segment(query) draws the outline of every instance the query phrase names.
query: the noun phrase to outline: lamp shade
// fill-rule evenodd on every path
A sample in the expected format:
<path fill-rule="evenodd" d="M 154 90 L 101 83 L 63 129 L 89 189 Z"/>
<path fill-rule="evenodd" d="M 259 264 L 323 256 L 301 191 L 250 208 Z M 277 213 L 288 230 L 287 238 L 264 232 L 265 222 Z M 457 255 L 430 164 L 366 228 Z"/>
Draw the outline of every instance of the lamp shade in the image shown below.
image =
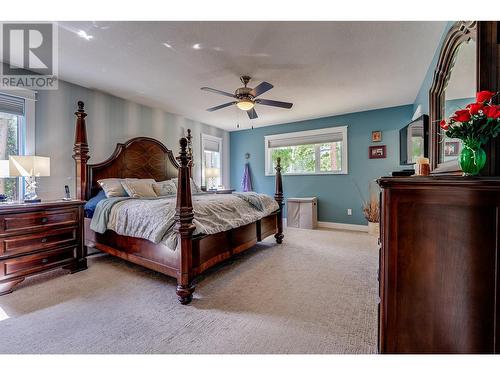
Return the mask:
<path fill-rule="evenodd" d="M 205 178 L 214 178 L 219 177 L 219 169 L 217 168 L 206 168 L 205 171 Z"/>
<path fill-rule="evenodd" d="M 25 177 L 32 176 L 37 177 L 46 176 L 50 176 L 50 157 L 32 156 L 9 156 L 9 169 L 11 177 L 20 176 Z"/>
<path fill-rule="evenodd" d="M 242 110 L 245 111 L 251 110 L 254 106 L 255 105 L 253 101 L 248 99 L 241 99 L 241 100 L 237 102 L 237 107 Z"/>
<path fill-rule="evenodd" d="M 0 178 L 3 178 L 10 177 L 9 170 L 9 160 L 0 160 Z"/>

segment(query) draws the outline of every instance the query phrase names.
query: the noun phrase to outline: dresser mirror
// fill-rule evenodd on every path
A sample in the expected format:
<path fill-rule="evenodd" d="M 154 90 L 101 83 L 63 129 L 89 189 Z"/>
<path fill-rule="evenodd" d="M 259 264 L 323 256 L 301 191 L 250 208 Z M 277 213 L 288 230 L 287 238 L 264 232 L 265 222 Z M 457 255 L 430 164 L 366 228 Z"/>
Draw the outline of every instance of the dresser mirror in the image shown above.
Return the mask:
<path fill-rule="evenodd" d="M 459 46 L 444 94 L 444 117 L 448 118 L 456 111 L 460 109 L 465 109 L 466 105 L 475 101 L 476 87 L 476 44 L 474 40 L 470 39 L 469 41 L 464 42 Z M 456 161 L 462 148 L 462 142 L 458 139 L 451 139 L 442 134 L 440 146 L 439 164 Z"/>
<path fill-rule="evenodd" d="M 430 125 L 431 141 L 430 154 L 432 173 L 461 174 L 458 164 L 458 159 L 462 146 L 461 141 L 457 139 L 451 139 L 445 136 L 443 131 L 439 127 L 439 121 L 452 115 L 456 110 L 464 109 L 467 104 L 475 101 L 477 61 L 476 34 L 476 22 L 459 21 L 454 24 L 449 31 L 442 47 L 434 75 L 434 80 L 429 94 L 430 108 Z"/>

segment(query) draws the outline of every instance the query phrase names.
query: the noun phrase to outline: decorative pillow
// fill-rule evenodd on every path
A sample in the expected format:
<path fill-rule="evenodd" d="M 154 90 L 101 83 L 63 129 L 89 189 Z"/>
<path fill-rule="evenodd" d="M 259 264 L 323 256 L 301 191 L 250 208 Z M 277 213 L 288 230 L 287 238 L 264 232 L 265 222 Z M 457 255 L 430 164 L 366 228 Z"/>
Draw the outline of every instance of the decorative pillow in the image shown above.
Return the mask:
<path fill-rule="evenodd" d="M 153 184 L 153 188 L 156 194 L 159 196 L 175 195 L 177 192 L 177 187 L 175 183 L 171 180 L 164 180 L 166 181 L 157 182 Z"/>
<path fill-rule="evenodd" d="M 97 205 L 101 200 L 106 199 L 106 196 L 104 190 L 100 190 L 97 195 L 93 197 L 88 201 L 86 203 L 84 207 L 84 209 L 85 217 L 90 218 L 92 218 Z"/>
<path fill-rule="evenodd" d="M 157 197 L 152 185 L 156 183 L 154 179 L 126 179 L 121 182 L 124 189 L 130 197 L 136 198 L 140 198 Z"/>
<path fill-rule="evenodd" d="M 107 198 L 114 197 L 126 197 L 127 193 L 123 187 L 121 181 L 123 181 L 123 179 L 115 178 L 109 178 L 107 179 L 102 179 L 97 181 L 104 191 Z"/>
<path fill-rule="evenodd" d="M 201 188 L 197 185 L 193 178 L 191 178 L 191 189 L 192 193 L 199 193 L 203 192 Z M 177 190 L 178 180 L 177 178 L 176 178 L 174 178 L 169 181 L 173 181 Z"/>

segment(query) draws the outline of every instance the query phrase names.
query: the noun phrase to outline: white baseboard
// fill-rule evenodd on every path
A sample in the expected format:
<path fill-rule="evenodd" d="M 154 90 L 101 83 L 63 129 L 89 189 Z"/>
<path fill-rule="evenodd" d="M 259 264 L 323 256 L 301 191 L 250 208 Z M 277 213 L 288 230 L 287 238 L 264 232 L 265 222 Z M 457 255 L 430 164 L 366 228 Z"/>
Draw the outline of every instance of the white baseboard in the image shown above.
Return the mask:
<path fill-rule="evenodd" d="M 335 229 L 344 230 L 357 231 L 364 232 L 368 232 L 368 225 L 362 225 L 352 224 L 340 223 L 330 222 L 318 221 L 318 227 L 323 228 Z M 287 219 L 283 217 L 283 224 L 286 228 L 287 224 Z"/>
<path fill-rule="evenodd" d="M 318 226 L 322 228 L 326 228 L 344 230 L 368 232 L 368 225 L 349 224 L 343 223 L 327 222 L 323 222 L 319 221 Z"/>

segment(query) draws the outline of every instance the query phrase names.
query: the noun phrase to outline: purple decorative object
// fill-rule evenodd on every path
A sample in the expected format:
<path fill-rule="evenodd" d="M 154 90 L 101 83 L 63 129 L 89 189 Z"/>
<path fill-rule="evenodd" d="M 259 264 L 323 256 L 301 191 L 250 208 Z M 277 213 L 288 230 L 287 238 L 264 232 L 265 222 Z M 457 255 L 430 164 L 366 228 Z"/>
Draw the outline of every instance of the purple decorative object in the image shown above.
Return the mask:
<path fill-rule="evenodd" d="M 245 166 L 244 173 L 241 185 L 243 192 L 248 192 L 253 190 L 252 187 L 252 186 L 249 163 L 246 163 Z"/>

